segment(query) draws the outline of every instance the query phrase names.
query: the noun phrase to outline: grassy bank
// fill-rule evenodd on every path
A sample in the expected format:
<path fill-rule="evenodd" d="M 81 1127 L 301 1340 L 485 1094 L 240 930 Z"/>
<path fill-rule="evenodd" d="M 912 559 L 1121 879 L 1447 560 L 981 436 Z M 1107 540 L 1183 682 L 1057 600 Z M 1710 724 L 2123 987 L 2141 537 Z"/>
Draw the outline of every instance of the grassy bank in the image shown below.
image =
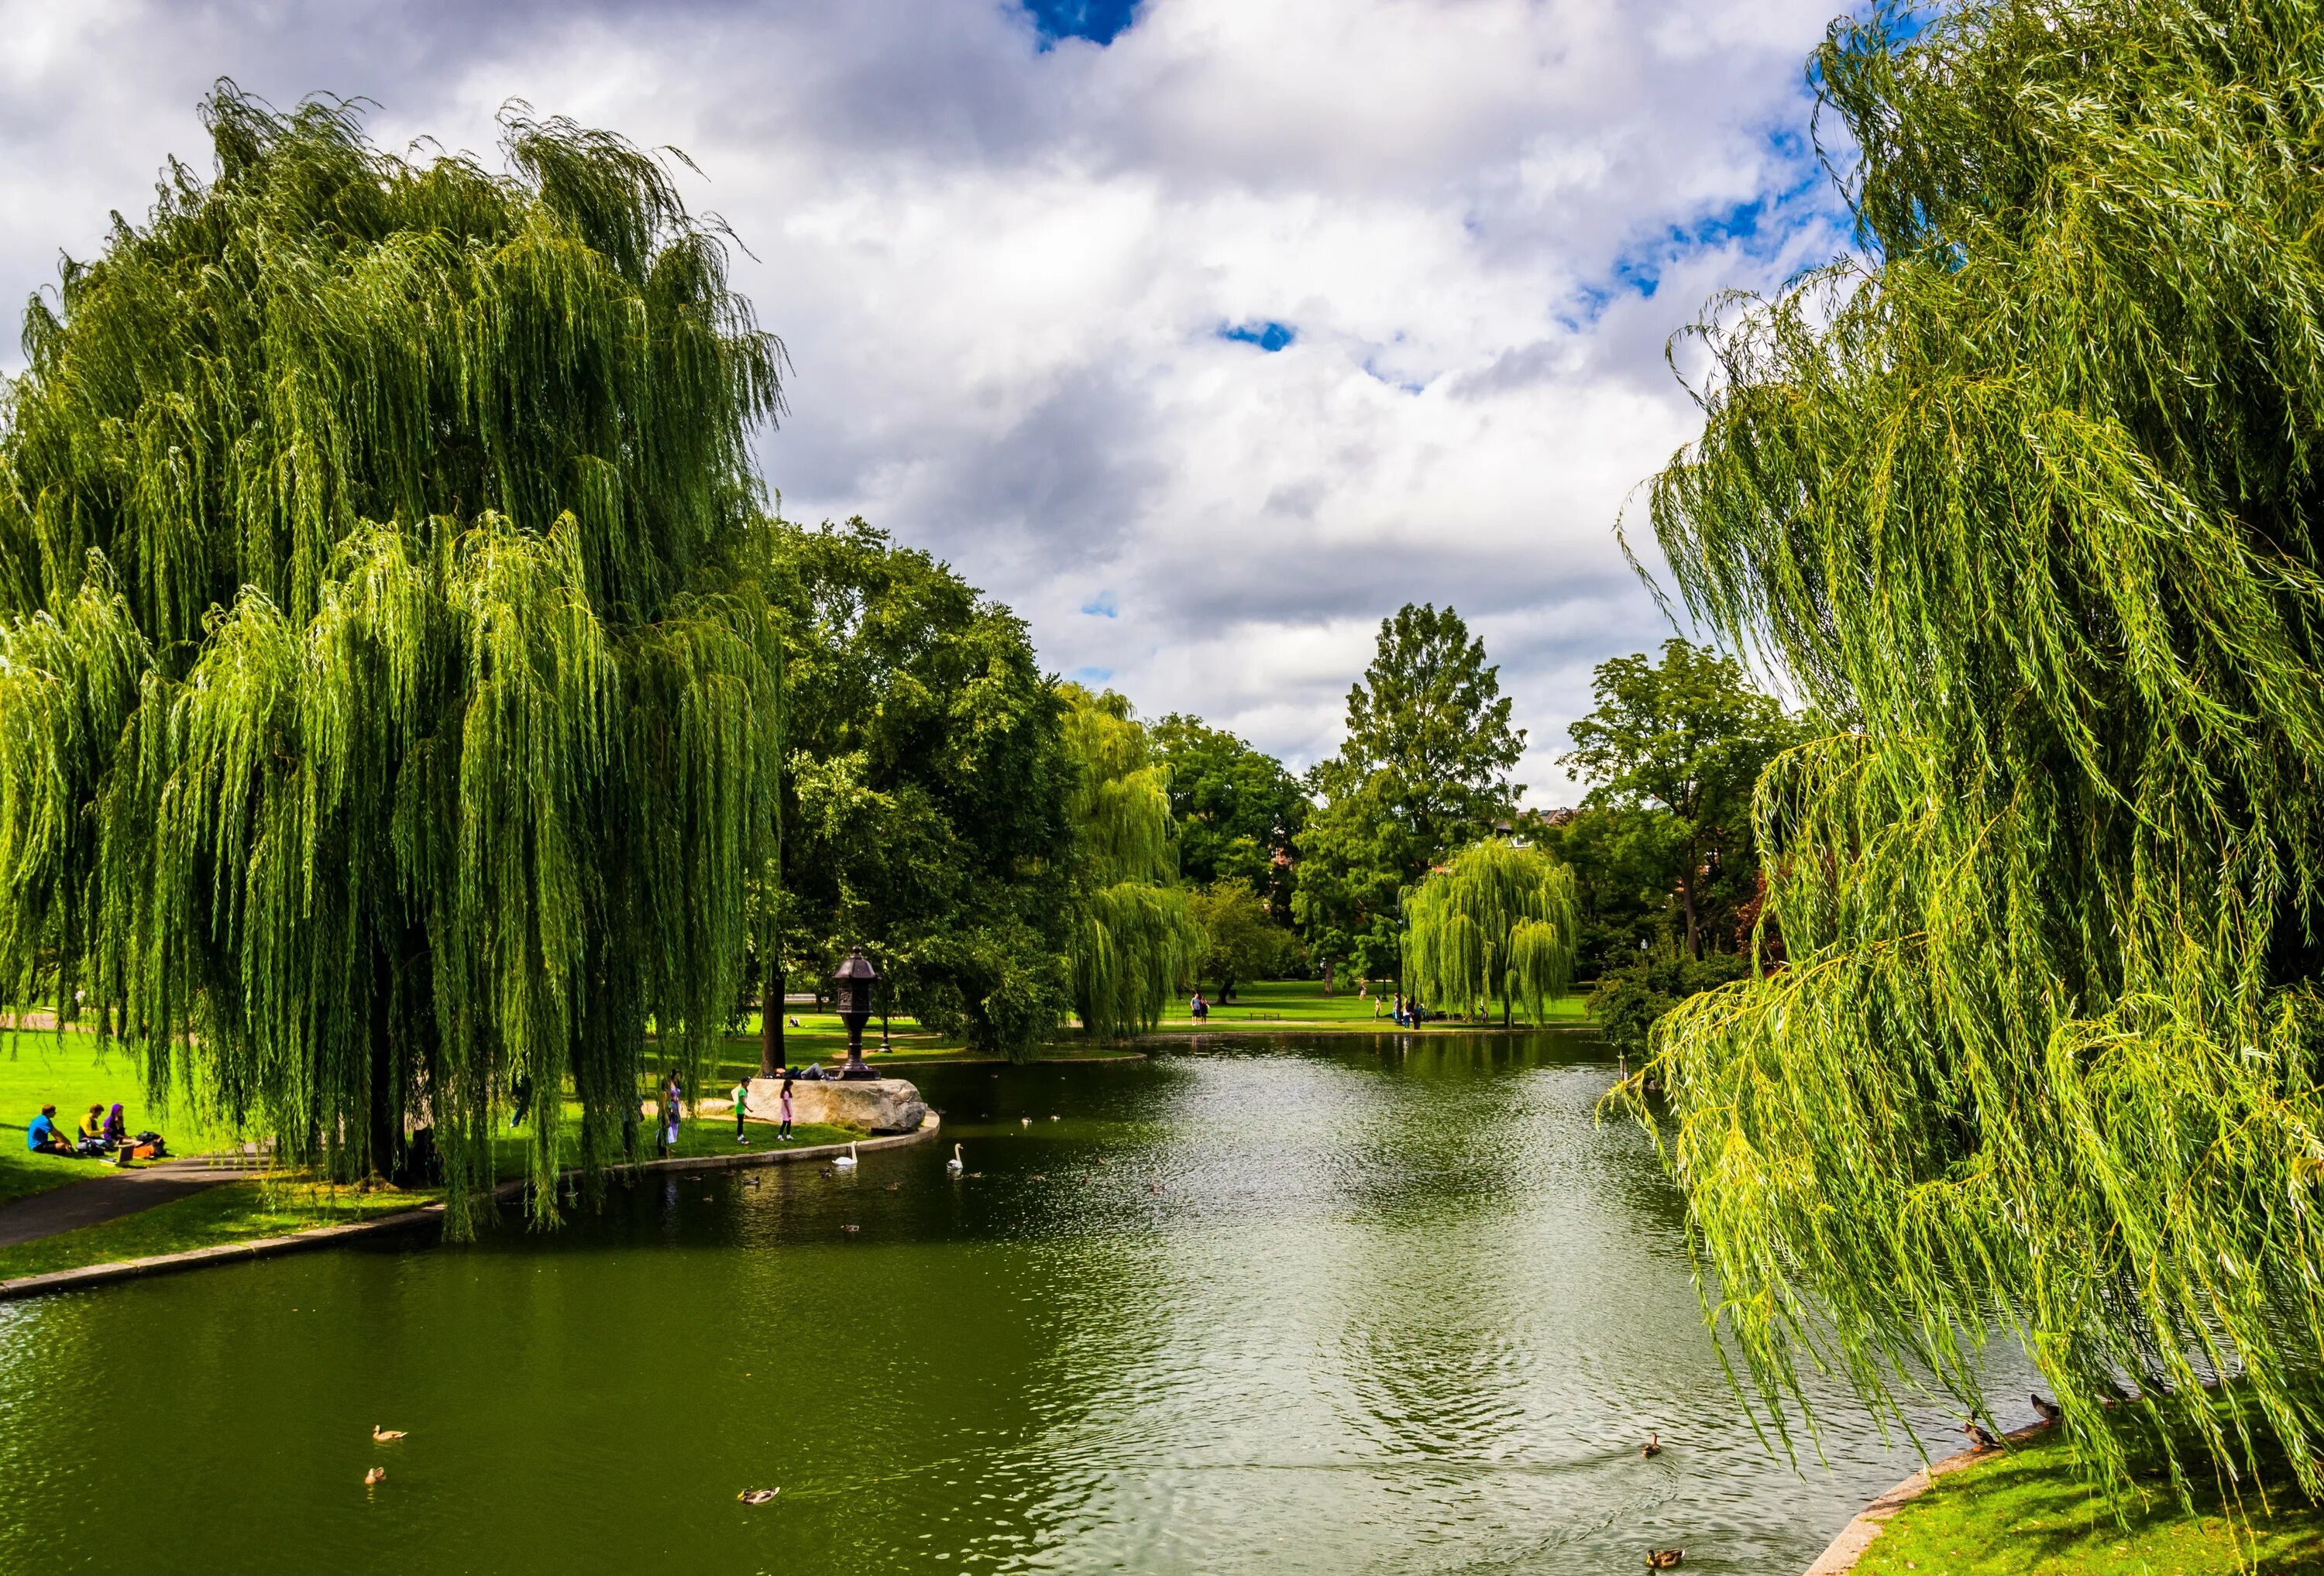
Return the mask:
<path fill-rule="evenodd" d="M 2324 1516 L 2302 1502 L 2294 1488 L 2269 1485 L 2271 1517 L 2246 1490 L 2242 1527 L 2214 1492 L 2199 1498 L 2197 1514 L 2185 1514 L 2162 1481 L 2153 1482 L 2145 1505 L 2116 1507 L 2093 1495 L 2063 1444 L 2046 1440 L 1938 1478 L 1927 1492 L 1905 1505 L 1869 1546 L 1858 1566 L 1859 1576 L 2204 1576 L 2324 1571 Z"/>
<path fill-rule="evenodd" d="M 1 1202 L 98 1175 L 103 1163 L 30 1154 L 25 1150 L 23 1129 L 43 1104 L 54 1103 L 60 1126 L 71 1134 L 90 1104 L 123 1103 L 129 1130 L 161 1130 L 175 1154 L 217 1152 L 234 1146 L 235 1136 L 223 1126 L 197 1120 L 182 1101 L 168 1111 L 150 1108 L 144 1098 L 143 1067 L 130 1053 L 118 1047 L 102 1053 L 97 1037 L 85 1031 L 0 1030 L 0 1194 Z"/>

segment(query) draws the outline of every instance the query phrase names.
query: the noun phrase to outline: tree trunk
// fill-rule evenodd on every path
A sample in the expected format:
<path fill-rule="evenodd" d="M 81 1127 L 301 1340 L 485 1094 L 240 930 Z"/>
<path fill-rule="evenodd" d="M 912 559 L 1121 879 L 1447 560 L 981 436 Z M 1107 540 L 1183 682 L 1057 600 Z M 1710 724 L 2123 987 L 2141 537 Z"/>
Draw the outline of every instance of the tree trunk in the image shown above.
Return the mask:
<path fill-rule="evenodd" d="M 784 976 L 779 965 L 764 971 L 760 1075 L 771 1079 L 784 1064 Z"/>
<path fill-rule="evenodd" d="M 1695 843 L 1691 840 L 1689 844 L 1688 865 L 1682 882 L 1682 891 L 1686 924 L 1689 954 L 1694 961 L 1700 961 L 1702 957 L 1695 903 L 1695 885 L 1700 864 L 1699 850 Z"/>
<path fill-rule="evenodd" d="M 1327 999 L 1334 994 L 1333 981 L 1333 963 L 1327 958 L 1322 964 L 1323 993 Z"/>
<path fill-rule="evenodd" d="M 384 947 L 374 945 L 374 994 L 371 1031 L 366 1166 L 381 1177 L 392 1176 L 401 1132 L 401 1104 L 396 1098 L 393 1063 L 393 963 Z"/>

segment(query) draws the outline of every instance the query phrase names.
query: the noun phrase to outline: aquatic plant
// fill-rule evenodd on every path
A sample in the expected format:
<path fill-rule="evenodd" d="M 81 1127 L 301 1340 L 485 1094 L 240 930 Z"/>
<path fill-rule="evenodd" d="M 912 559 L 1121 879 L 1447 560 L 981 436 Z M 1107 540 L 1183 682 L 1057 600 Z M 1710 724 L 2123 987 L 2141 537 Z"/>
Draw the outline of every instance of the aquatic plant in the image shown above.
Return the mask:
<path fill-rule="evenodd" d="M 536 1088 L 529 1162 L 542 1220 L 568 1142 L 592 1169 L 627 1147 L 648 1022 L 671 1054 L 694 1055 L 733 1007 L 756 892 L 773 889 L 781 641 L 765 594 L 747 432 L 779 411 L 781 350 L 727 286 L 722 237 L 688 216 L 661 161 L 612 135 L 512 107 L 502 117 L 507 175 L 458 155 L 410 163 L 372 148 L 353 105 L 313 99 L 282 114 L 223 83 L 203 106 L 217 157 L 210 180 L 173 163 L 144 225 L 118 221 L 97 260 L 66 263 L 58 294 L 27 309 L 25 373 L 6 390 L 0 468 L 0 978 L 19 1000 L 40 993 L 141 1049 L 156 1090 L 175 1087 L 343 1176 L 396 1166 L 409 1124 L 429 1126 L 448 1172 L 455 1233 L 492 1177 L 494 1116 L 520 1079 Z M 569 1088 L 582 1115 L 568 1138 L 556 1091 Z"/>
<path fill-rule="evenodd" d="M 2116 1482 L 2134 1433 L 2247 1468 L 2271 1435 L 2311 1495 L 2322 1492 L 2324 1103 L 2317 1082 L 2319 873 L 2324 873 L 2324 550 L 2315 534 L 2324 418 L 2324 34 L 2315 5 L 2280 0 L 1995 0 L 1930 18 L 1837 24 L 1814 64 L 1822 102 L 1860 151 L 1847 181 L 1865 254 L 1805 278 L 1771 301 L 1721 301 L 1702 333 L 1715 361 L 1702 437 L 1653 484 L 1652 521 L 1689 607 L 1738 646 L 1757 643 L 1842 731 L 1777 758 L 1756 806 L 1767 891 L 1789 965 L 1683 1003 L 1662 1022 L 1657 1068 L 1674 1101 L 1663 1139 L 1704 1250 L 1708 1309 L 1777 1416 L 1807 1365 L 1835 1365 L 1877 1406 L 1926 1374 L 1981 1408 L 1976 1348 L 1996 1332 L 2021 1338 L 2050 1379 L 2084 1455 Z M 2223 1374 L 2239 1378 L 2223 1408 L 2203 1388 Z"/>
<path fill-rule="evenodd" d="M 1425 1003 L 1465 1016 L 1482 1016 L 1498 999 L 1505 1026 L 1519 1009 L 1530 1024 L 1545 1022 L 1549 1008 L 1570 985 L 1580 924 L 1573 872 L 1538 848 L 1491 836 L 1463 849 L 1404 896 L 1403 984 Z"/>

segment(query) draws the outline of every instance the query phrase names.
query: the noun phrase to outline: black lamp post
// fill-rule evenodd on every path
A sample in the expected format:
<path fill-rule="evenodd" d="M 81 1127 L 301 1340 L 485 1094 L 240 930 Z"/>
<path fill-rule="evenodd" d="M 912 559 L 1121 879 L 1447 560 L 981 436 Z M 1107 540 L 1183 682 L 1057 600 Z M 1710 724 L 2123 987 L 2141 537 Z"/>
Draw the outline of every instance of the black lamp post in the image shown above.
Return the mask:
<path fill-rule="evenodd" d="M 847 1080 L 872 1080 L 880 1075 L 862 1060 L 862 1036 L 872 1009 L 873 987 L 880 976 L 860 945 L 855 946 L 831 978 L 836 989 L 837 1013 L 848 1034 L 848 1062 L 839 1076 Z"/>

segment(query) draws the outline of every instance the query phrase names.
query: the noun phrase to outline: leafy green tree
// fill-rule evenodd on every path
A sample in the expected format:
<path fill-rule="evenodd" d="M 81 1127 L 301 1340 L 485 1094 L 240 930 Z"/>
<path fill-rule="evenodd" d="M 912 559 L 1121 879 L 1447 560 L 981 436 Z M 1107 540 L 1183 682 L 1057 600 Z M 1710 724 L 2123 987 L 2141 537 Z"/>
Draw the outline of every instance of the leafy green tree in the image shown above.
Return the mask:
<path fill-rule="evenodd" d="M 352 106 L 316 100 L 281 115 L 223 85 L 203 106 L 217 159 L 210 180 L 173 165 L 143 226 L 117 223 L 98 260 L 67 263 L 57 300 L 27 309 L 24 371 L 0 401 L 0 965 L 13 1000 L 45 994 L 142 1050 L 157 1096 L 175 1086 L 343 1175 L 396 1166 L 408 1122 L 430 1121 L 450 1173 L 453 1232 L 492 1176 L 494 1113 L 518 1079 L 579 1101 L 578 1157 L 590 1168 L 624 1151 L 636 1116 L 649 1019 L 671 1054 L 693 1055 L 726 1020 L 776 854 L 780 634 L 766 593 L 770 545 L 756 524 L 748 434 L 778 410 L 780 350 L 727 286 L 719 235 L 691 221 L 659 162 L 605 132 L 504 116 L 505 176 L 450 156 L 415 165 L 374 150 Z M 553 1219 L 564 1103 L 551 1092 L 533 1101 L 534 1209 Z"/>
<path fill-rule="evenodd" d="M 1068 751 L 1062 705 L 1039 667 L 1023 622 L 925 552 L 902 548 L 858 518 L 840 526 L 773 528 L 793 645 L 788 677 L 790 808 L 787 819 L 781 969 L 801 971 L 818 985 L 852 945 L 862 943 L 888 979 L 881 997 L 981 1050 L 1018 1053 L 1051 1031 L 1065 1013 L 1074 825 L 1067 810 L 1081 769 Z M 780 1000 L 780 973 L 768 994 Z"/>
<path fill-rule="evenodd" d="M 1679 1002 L 1742 978 L 1750 972 L 1750 958 L 1738 953 L 1711 954 L 1698 961 L 1674 945 L 1631 959 L 1602 974 L 1587 999 L 1586 1007 L 1606 1043 L 1626 1055 L 1645 1056 L 1650 1049 L 1654 1026 Z"/>
<path fill-rule="evenodd" d="M 1203 956 L 1206 936 L 1188 910 L 1188 893 L 1178 882 L 1167 776 L 1145 728 L 1132 717 L 1127 699 L 1111 691 L 1099 696 L 1071 683 L 1063 687 L 1068 752 L 1077 770 L 1067 808 L 1074 836 L 1072 970 L 1074 1005 L 1086 1033 L 1107 1036 L 1155 1027 L 1167 1000 Z"/>
<path fill-rule="evenodd" d="M 1491 1000 L 1499 1000 L 1505 1027 L 1520 1006 L 1529 1022 L 1539 1025 L 1572 982 L 1579 917 L 1572 872 L 1538 848 L 1489 836 L 1462 851 L 1406 896 L 1403 982 L 1425 1002 L 1466 1016 L 1483 1016 Z"/>
<path fill-rule="evenodd" d="M 1290 934 L 1274 923 L 1267 903 L 1248 883 L 1229 877 L 1194 890 L 1188 899 L 1189 913 L 1205 938 L 1196 976 L 1217 982 L 1220 1001 L 1231 1001 L 1237 982 L 1276 975 L 1284 970 L 1297 945 Z"/>
<path fill-rule="evenodd" d="M 1309 788 L 1322 802 L 1296 839 L 1301 862 L 1293 909 L 1330 984 L 1332 965 L 1347 962 L 1368 977 L 1392 976 L 1400 953 L 1399 897 L 1436 862 L 1508 816 L 1524 789 L 1508 779 L 1524 748 L 1524 733 L 1510 726 L 1511 702 L 1499 695 L 1499 671 L 1453 610 L 1408 604 L 1381 624 L 1374 659 L 1348 696 L 1344 745 L 1310 774 Z"/>
<path fill-rule="evenodd" d="M 1181 872 L 1193 884 L 1207 887 L 1221 880 L 1239 880 L 1261 894 L 1278 923 L 1288 923 L 1296 866 L 1288 856 L 1310 807 L 1299 780 L 1275 758 L 1257 750 L 1234 733 L 1205 725 L 1198 717 L 1172 714 L 1149 728 L 1157 753 L 1168 769 L 1170 804 L 1176 823 Z"/>
<path fill-rule="evenodd" d="M 1664 643 L 1660 663 L 1651 663 L 1643 654 L 1614 659 L 1596 668 L 1593 687 L 1597 707 L 1570 728 L 1574 748 L 1562 762 L 1597 779 L 1588 803 L 1623 809 L 1657 811 L 1670 818 L 1651 834 L 1674 856 L 1668 876 L 1681 901 L 1688 954 L 1702 957 L 1705 922 L 1732 910 L 1750 892 L 1757 862 L 1750 816 L 1754 788 L 1768 760 L 1792 742 L 1795 731 L 1776 702 L 1753 687 L 1738 663 L 1675 638 Z"/>
<path fill-rule="evenodd" d="M 1527 829 L 1545 852 L 1573 871 L 1578 905 L 1577 973 L 1588 979 L 1631 965 L 1676 927 L 1682 917 L 1674 913 L 1673 873 L 1686 855 L 1676 844 L 1676 818 L 1647 807 L 1600 804 L 1551 813 L 1533 822 Z"/>
<path fill-rule="evenodd" d="M 1653 485 L 1654 525 L 1690 608 L 1729 641 L 1760 642 L 1821 711 L 1858 722 L 1783 759 L 1760 787 L 1764 873 L 1789 966 L 1682 1003 L 1655 1033 L 1677 1123 L 1666 1147 L 1706 1249 L 1718 1317 L 1772 1402 L 1790 1391 L 1807 1345 L 1880 1402 L 1901 1372 L 1932 1374 L 1969 1405 L 1981 1405 L 1976 1346 L 1997 1332 L 2035 1354 L 2080 1449 L 2118 1482 L 2132 1438 L 2242 1475 L 2255 1439 L 2324 1496 L 2324 1378 L 2314 1333 L 2324 1321 L 2319 913 L 2324 903 L 2324 541 L 2318 533 L 2324 410 L 2323 35 L 2311 5 L 2164 0 L 1988 0 L 1914 21 L 1837 25 L 1814 67 L 1824 105 L 1861 152 L 1849 178 L 1865 254 L 1765 302 L 1725 305 L 1705 332 L 1718 360 L 1703 434 Z"/>

